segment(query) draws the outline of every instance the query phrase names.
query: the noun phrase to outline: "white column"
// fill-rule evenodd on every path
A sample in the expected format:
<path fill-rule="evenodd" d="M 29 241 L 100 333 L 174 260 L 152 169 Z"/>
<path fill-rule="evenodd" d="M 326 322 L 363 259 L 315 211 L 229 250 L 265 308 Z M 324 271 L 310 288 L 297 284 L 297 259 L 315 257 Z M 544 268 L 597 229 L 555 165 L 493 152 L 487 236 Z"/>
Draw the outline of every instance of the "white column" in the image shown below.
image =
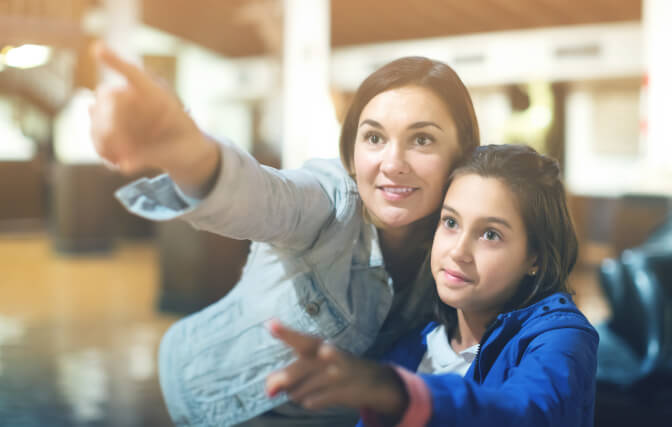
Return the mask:
<path fill-rule="evenodd" d="M 60 111 L 55 120 L 54 127 L 54 144 L 56 157 L 63 163 L 98 163 L 102 160 L 95 151 L 90 135 L 90 123 L 88 107 L 93 102 L 93 95 L 90 91 L 83 89 L 78 89 L 71 97 L 67 105 Z M 88 25 L 93 27 L 89 31 L 101 31 L 100 37 L 116 52 L 126 59 L 139 64 L 139 56 L 133 47 L 132 37 L 140 22 L 139 5 L 139 0 L 104 0 L 101 10 L 89 11 L 99 16 L 89 17 Z M 99 84 L 114 85 L 123 82 L 123 77 L 112 71 L 102 67 L 99 71 Z M 100 24 L 100 28 L 95 27 Z"/>
<path fill-rule="evenodd" d="M 141 24 L 140 11 L 140 0 L 104 0 L 103 4 L 104 9 L 105 23 L 103 39 L 107 45 L 124 58 L 137 64 L 141 63 L 140 57 L 134 46 L 133 36 Z M 101 82 L 109 83 L 118 81 L 119 76 L 109 70 L 103 69 L 101 76 Z"/>
<path fill-rule="evenodd" d="M 645 50 L 645 65 L 648 77 L 648 95 L 642 100 L 647 104 L 643 106 L 645 113 L 645 119 L 647 123 L 645 136 L 643 140 L 646 159 L 646 163 L 657 169 L 672 171 L 672 58 L 670 47 L 672 39 L 672 2 L 668 0 L 643 0 L 643 22 Z"/>
<path fill-rule="evenodd" d="M 283 98 L 283 124 L 282 159 L 284 168 L 296 168 L 310 157 L 332 157 L 337 155 L 338 126 L 329 94 L 330 26 L 330 0 L 284 0 Z"/>

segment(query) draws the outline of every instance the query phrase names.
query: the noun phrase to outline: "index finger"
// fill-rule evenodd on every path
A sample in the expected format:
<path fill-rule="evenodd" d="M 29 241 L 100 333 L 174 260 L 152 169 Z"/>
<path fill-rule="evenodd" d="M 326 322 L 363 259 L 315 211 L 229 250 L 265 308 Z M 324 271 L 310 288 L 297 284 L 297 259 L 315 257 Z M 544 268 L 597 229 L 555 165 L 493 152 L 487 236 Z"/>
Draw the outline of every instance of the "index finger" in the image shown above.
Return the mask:
<path fill-rule="evenodd" d="M 92 48 L 94 57 L 101 63 L 117 72 L 125 77 L 129 83 L 135 86 L 141 86 L 146 85 L 148 80 L 150 80 L 147 74 L 139 67 L 123 59 L 102 42 L 96 42 Z"/>
<path fill-rule="evenodd" d="M 273 336 L 279 339 L 293 349 L 298 355 L 302 356 L 315 357 L 319 348 L 322 343 L 322 339 L 307 335 L 288 328 L 276 320 L 272 320 L 268 323 L 268 327 Z"/>

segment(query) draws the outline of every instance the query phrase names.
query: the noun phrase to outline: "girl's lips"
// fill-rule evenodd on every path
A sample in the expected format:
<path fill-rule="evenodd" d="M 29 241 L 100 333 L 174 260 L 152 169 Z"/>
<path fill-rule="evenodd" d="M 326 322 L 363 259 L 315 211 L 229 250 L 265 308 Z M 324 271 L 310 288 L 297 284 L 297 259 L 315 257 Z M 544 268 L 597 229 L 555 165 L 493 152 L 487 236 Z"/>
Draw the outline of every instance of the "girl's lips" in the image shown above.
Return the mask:
<path fill-rule="evenodd" d="M 442 271 L 445 279 L 452 284 L 465 285 L 474 282 L 465 276 L 461 273 L 453 270 L 443 269 Z"/>
<path fill-rule="evenodd" d="M 405 199 L 411 196 L 418 188 L 413 187 L 401 186 L 378 186 L 377 189 L 380 190 L 384 198 L 389 201 L 397 201 Z"/>

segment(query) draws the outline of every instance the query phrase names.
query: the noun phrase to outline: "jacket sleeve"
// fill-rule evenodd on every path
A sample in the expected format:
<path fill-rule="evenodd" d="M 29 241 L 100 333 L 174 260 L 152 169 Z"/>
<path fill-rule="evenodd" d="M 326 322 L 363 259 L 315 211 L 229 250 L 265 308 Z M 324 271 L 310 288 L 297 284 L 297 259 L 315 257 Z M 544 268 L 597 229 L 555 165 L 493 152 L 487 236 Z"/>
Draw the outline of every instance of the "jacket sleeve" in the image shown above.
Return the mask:
<path fill-rule="evenodd" d="M 333 170 L 321 171 L 320 167 L 310 166 L 295 170 L 279 170 L 261 165 L 249 154 L 227 141 L 220 143 L 221 166 L 219 175 L 212 191 L 202 201 L 185 197 L 166 174 L 150 180 L 144 179 L 135 182 L 117 191 L 117 197 L 131 213 L 153 220 L 184 219 L 197 229 L 205 230 L 232 238 L 268 242 L 283 247 L 302 249 L 310 246 L 316 238 L 322 226 L 334 216 L 337 193 L 347 175 Z"/>
<path fill-rule="evenodd" d="M 592 420 L 595 386 L 597 335 L 586 330 L 566 328 L 551 330 L 537 336 L 528 345 L 519 363 L 513 359 L 506 380 L 500 384 L 492 386 L 479 384 L 455 374 L 435 375 L 420 375 L 429 389 L 432 399 L 432 415 L 428 426 L 482 427 L 495 425 L 505 427 L 560 427 L 585 425 L 586 413 Z"/>
<path fill-rule="evenodd" d="M 409 405 L 396 427 L 417 426 L 424 425 L 431 413 L 431 398 L 429 390 L 420 376 L 414 374 L 426 350 L 425 336 L 438 325 L 434 321 L 427 325 L 410 332 L 396 343 L 379 361 L 393 366 L 406 388 L 409 398 Z M 378 413 L 367 408 L 361 408 L 360 413 L 360 419 L 356 427 L 385 427 L 383 419 Z"/>

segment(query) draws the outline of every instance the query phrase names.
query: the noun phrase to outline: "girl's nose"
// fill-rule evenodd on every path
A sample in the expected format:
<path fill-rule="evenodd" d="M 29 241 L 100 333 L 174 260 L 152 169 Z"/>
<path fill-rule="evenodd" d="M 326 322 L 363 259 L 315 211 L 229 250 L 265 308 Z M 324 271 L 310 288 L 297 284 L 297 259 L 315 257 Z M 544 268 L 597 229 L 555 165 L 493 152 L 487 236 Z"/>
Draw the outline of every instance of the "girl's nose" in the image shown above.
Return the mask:
<path fill-rule="evenodd" d="M 454 242 L 454 246 L 449 249 L 449 253 L 452 258 L 457 262 L 464 263 L 471 263 L 473 259 L 469 242 L 466 234 L 462 234 L 462 236 Z"/>

